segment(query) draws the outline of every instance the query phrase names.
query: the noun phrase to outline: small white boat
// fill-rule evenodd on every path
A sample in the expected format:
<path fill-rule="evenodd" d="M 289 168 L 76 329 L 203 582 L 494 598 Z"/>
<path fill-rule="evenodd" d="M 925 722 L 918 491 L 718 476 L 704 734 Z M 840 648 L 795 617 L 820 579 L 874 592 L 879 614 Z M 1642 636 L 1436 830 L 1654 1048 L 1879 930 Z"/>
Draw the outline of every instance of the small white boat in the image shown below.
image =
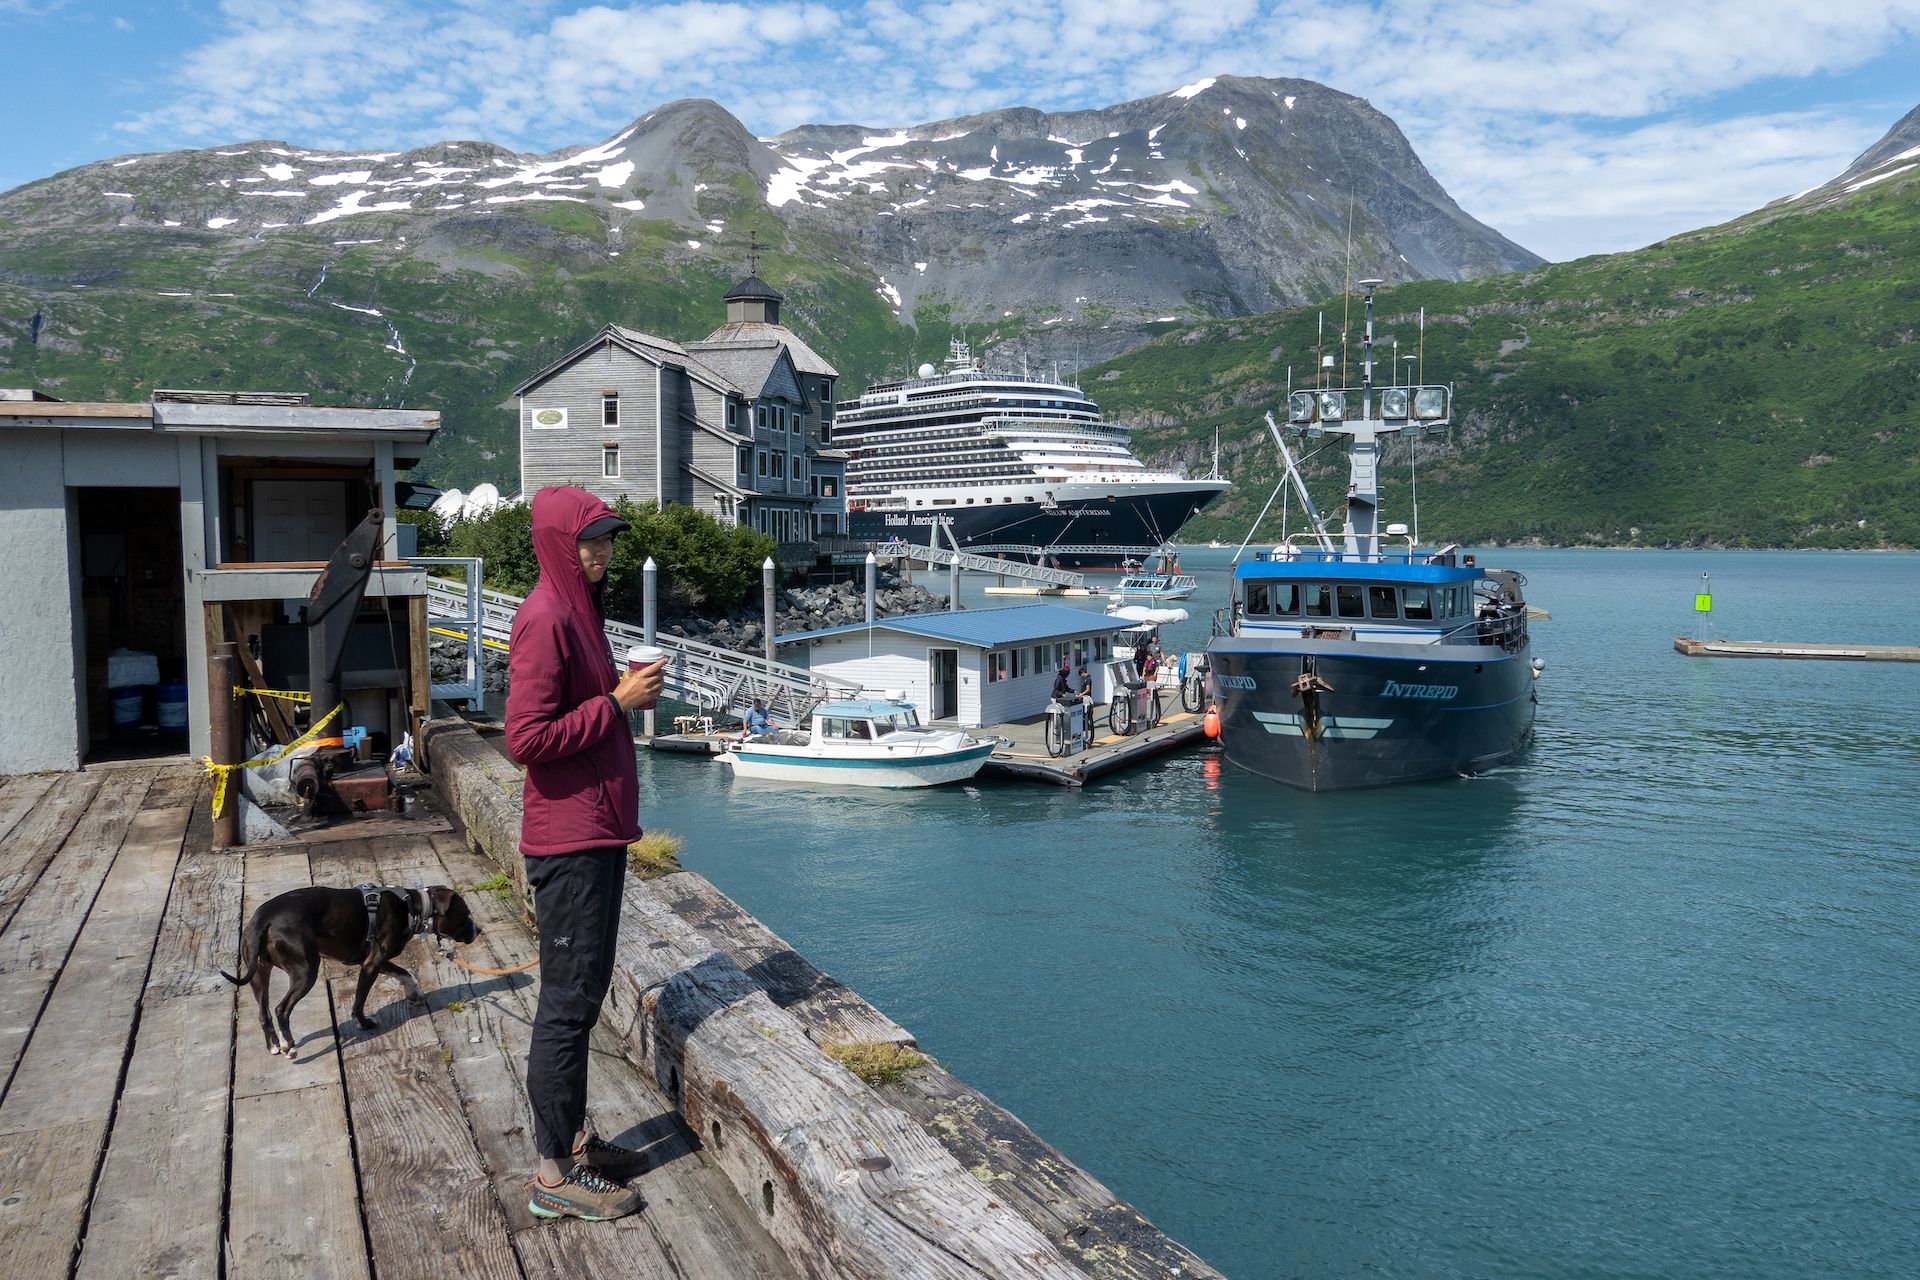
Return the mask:
<path fill-rule="evenodd" d="M 1167 573 L 1137 573 L 1123 577 L 1110 597 L 1123 603 L 1149 603 L 1185 599 L 1193 595 L 1197 588 L 1197 581 L 1192 575 Z"/>
<path fill-rule="evenodd" d="M 890 788 L 923 787 L 967 779 L 978 773 L 1001 740 L 922 726 L 914 705 L 898 699 L 873 699 L 827 703 L 813 711 L 809 730 L 784 729 L 734 742 L 719 757 L 738 777 Z"/>

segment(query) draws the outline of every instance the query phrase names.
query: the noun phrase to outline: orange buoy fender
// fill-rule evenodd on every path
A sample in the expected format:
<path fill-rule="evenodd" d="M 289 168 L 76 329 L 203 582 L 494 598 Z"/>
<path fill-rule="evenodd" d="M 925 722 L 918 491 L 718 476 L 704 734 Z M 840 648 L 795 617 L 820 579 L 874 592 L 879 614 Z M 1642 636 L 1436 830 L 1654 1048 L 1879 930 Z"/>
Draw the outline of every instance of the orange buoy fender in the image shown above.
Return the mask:
<path fill-rule="evenodd" d="M 1205 714 L 1203 721 L 1203 732 L 1208 739 L 1218 739 L 1220 732 L 1220 718 L 1217 706 L 1210 706 Z"/>

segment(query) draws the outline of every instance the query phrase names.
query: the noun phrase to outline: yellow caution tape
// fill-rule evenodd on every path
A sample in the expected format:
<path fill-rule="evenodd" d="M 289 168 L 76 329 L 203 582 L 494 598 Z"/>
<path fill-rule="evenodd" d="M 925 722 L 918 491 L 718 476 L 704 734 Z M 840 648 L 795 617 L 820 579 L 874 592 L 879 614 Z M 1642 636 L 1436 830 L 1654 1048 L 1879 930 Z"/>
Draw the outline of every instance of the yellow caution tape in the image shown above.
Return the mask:
<path fill-rule="evenodd" d="M 311 694 L 306 692 L 259 689 L 238 685 L 234 685 L 233 690 L 234 696 L 251 696 L 267 697 L 303 703 L 311 703 Z"/>
<path fill-rule="evenodd" d="M 429 626 L 429 631 L 433 634 L 463 640 L 467 638 L 464 632 L 437 627 Z M 481 642 L 484 647 L 501 651 L 507 651 L 509 647 L 506 643 L 487 637 L 482 637 Z"/>
<path fill-rule="evenodd" d="M 274 752 L 241 763 L 224 765 L 214 763 L 210 757 L 202 757 L 209 777 L 214 779 L 212 801 L 213 817 L 218 818 L 222 812 L 230 774 L 238 770 L 262 767 L 279 761 L 297 749 L 310 743 L 322 729 L 343 711 L 344 703 L 337 706 L 325 716 L 292 742 Z"/>

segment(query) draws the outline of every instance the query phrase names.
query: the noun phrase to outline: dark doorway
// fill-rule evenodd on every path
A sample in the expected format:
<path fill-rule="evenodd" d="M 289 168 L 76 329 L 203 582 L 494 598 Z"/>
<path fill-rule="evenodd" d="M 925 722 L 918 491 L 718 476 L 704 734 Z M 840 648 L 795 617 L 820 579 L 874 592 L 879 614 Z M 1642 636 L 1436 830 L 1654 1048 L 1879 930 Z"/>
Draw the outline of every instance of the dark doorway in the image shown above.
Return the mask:
<path fill-rule="evenodd" d="M 74 490 L 79 539 L 84 663 L 81 712 L 86 761 L 176 754 L 186 751 L 186 660 L 184 580 L 178 488 L 79 488 Z"/>
<path fill-rule="evenodd" d="M 957 719 L 958 665 L 958 652 L 954 649 L 929 649 L 930 700 L 930 720 Z"/>

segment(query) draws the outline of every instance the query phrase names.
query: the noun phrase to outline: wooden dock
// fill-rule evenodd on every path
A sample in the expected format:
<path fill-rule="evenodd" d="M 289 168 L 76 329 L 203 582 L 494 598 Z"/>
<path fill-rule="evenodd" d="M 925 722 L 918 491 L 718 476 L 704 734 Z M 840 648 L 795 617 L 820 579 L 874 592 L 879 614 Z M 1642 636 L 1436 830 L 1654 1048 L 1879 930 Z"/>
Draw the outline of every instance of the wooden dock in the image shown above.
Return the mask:
<path fill-rule="evenodd" d="M 1006 738 L 1013 744 L 992 753 L 980 776 L 1013 778 L 1076 787 L 1158 755 L 1195 745 L 1202 740 L 1202 716 L 1175 708 L 1153 727 L 1126 737 L 1109 731 L 1095 738 L 1086 751 L 1055 758 L 1046 753 L 1044 716 L 996 725 L 977 731 Z M 717 755 L 738 738 L 738 728 L 709 734 L 686 733 L 664 734 L 638 741 L 652 749 L 671 753 Z"/>
<path fill-rule="evenodd" d="M 1675 640 L 1675 649 L 1686 656 L 1858 661 L 1920 662 L 1920 646 L 1872 645 L 1849 645 L 1825 643 L 1785 643 L 1738 640 L 1704 640 L 1682 637 Z"/>
<path fill-rule="evenodd" d="M 629 1063 L 611 1032 L 600 1033 L 593 1065 L 593 1118 L 604 1136 L 649 1151 L 655 1164 L 640 1180 L 646 1211 L 620 1222 L 539 1224 L 524 1209 L 534 1154 L 523 1074 L 535 986 L 533 976 L 473 977 L 414 943 L 402 959 L 426 988 L 428 1008 L 418 1011 L 384 978 L 368 1002 L 378 1029 L 363 1033 L 349 1018 L 353 971 L 336 965 L 294 1011 L 295 1060 L 267 1055 L 253 1006 L 214 971 L 234 967 L 241 922 L 265 898 L 301 884 L 446 883 L 464 888 L 485 933 L 463 956 L 480 967 L 508 968 L 538 953 L 517 906 L 472 885 L 495 873 L 444 820 L 374 822 L 352 837 L 212 853 L 204 777 L 198 766 L 170 765 L 0 779 L 0 1252 L 7 1276 L 35 1280 L 69 1277 L 344 1277 L 385 1280 L 610 1276 L 798 1277 L 800 1272 L 718 1170 L 648 1074 Z"/>
<path fill-rule="evenodd" d="M 1055 758 L 1046 753 L 1044 717 L 995 726 L 989 731 L 1012 740 L 1013 746 L 994 751 L 982 773 L 988 776 L 1011 777 L 1075 787 L 1153 757 L 1203 742 L 1203 716 L 1175 708 L 1155 726 L 1125 737 L 1110 731 L 1095 738 L 1087 751 Z"/>
<path fill-rule="evenodd" d="M 421 735 L 436 787 L 413 816 L 374 816 L 282 842 L 214 854 L 204 775 L 196 765 L 142 764 L 0 780 L 0 1256 L 21 1280 L 124 1277 L 559 1280 L 563 1277 L 1082 1280 L 1219 1275 L 1000 1108 L 928 1059 L 895 1082 L 865 1085 L 824 1052 L 836 1044 L 914 1045 L 913 1036 L 810 963 L 696 874 L 628 881 L 613 989 L 594 1046 L 589 1109 L 600 1134 L 649 1154 L 642 1213 L 613 1223 L 537 1222 L 524 1208 L 534 1154 L 523 1075 L 537 986 L 535 975 L 473 976 L 416 941 L 401 957 L 427 991 L 424 1008 L 410 1005 L 395 982 L 376 983 L 364 1032 L 349 1017 L 355 970 L 334 964 L 294 1012 L 295 1057 L 268 1056 L 250 995 L 217 974 L 234 968 L 242 922 L 267 898 L 305 884 L 446 883 L 462 889 L 484 933 L 461 957 L 480 968 L 507 969 L 538 954 L 525 914 L 517 770 L 461 721 L 436 720 Z"/>

